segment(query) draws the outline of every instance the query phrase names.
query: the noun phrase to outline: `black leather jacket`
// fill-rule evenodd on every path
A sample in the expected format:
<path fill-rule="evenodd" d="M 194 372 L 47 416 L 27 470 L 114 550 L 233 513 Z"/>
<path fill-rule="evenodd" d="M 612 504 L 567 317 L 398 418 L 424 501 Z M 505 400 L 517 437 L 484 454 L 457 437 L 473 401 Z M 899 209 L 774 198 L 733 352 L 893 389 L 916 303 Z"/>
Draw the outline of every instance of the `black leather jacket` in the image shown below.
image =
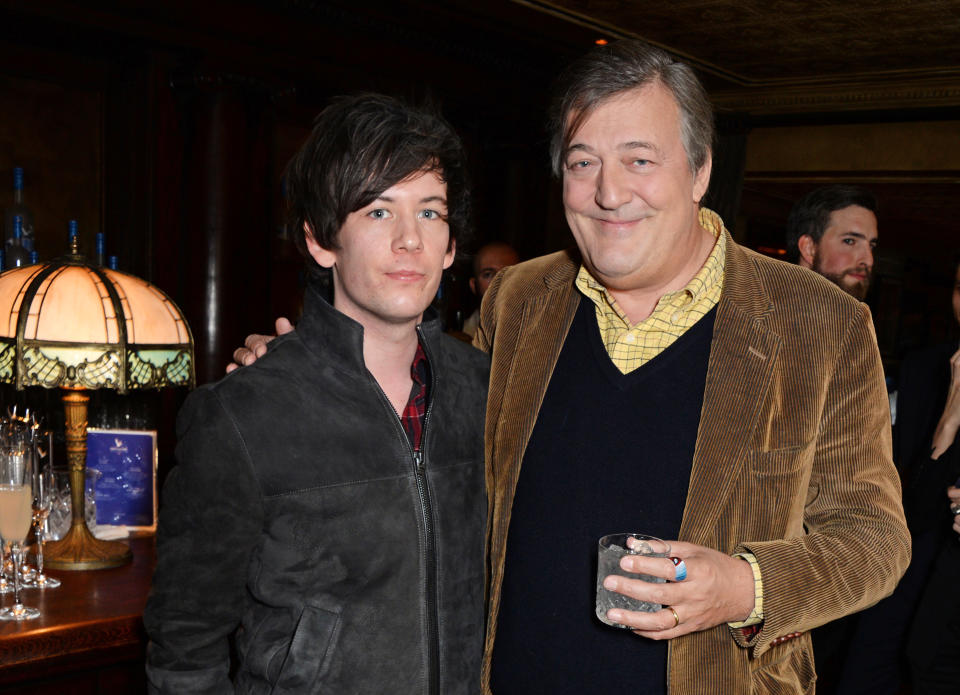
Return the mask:
<path fill-rule="evenodd" d="M 270 351 L 257 362 L 191 394 L 178 417 L 178 463 L 165 486 L 157 539 L 158 560 L 144 620 L 149 637 L 147 672 L 152 693 L 428 693 L 432 695 L 471 695 L 479 691 L 483 622 L 483 539 L 486 517 L 482 438 L 489 362 L 482 352 L 441 333 L 437 320 L 419 327 L 432 375 L 421 457 L 415 457 L 395 412 L 362 360 L 362 328 L 308 290 L 305 315 L 295 333 L 273 341 Z"/>

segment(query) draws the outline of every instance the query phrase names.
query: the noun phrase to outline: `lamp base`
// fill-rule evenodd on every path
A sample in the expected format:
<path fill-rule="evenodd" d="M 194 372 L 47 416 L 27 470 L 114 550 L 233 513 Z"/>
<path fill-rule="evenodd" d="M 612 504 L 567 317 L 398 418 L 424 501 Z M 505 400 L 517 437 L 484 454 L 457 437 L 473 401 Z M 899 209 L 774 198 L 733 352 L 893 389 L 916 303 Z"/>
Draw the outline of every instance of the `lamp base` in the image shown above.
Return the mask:
<path fill-rule="evenodd" d="M 51 569 L 72 570 L 89 570 L 116 567 L 132 561 L 132 554 L 128 546 L 116 541 L 105 541 L 95 538 L 86 526 L 84 513 L 87 422 L 87 403 L 89 399 L 82 389 L 64 387 L 62 398 L 65 410 L 65 435 L 70 474 L 71 506 L 72 521 L 70 531 L 60 540 L 49 543 L 46 547 L 45 565 Z"/>
<path fill-rule="evenodd" d="M 65 537 L 58 541 L 53 541 L 45 545 L 44 567 L 62 570 L 88 570 L 112 568 L 128 563 L 132 560 L 132 554 L 128 546 L 118 541 L 106 541 L 95 538 L 89 531 L 85 524 L 73 524 Z"/>

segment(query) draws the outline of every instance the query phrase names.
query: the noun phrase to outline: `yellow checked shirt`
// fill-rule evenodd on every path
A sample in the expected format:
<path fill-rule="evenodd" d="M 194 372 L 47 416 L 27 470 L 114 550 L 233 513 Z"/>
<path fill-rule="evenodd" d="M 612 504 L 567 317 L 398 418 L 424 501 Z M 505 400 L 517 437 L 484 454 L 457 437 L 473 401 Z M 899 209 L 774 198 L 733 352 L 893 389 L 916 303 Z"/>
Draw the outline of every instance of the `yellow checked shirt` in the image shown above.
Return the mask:
<path fill-rule="evenodd" d="M 671 345 L 718 304 L 723 285 L 726 246 L 722 219 L 708 208 L 700 208 L 699 222 L 703 228 L 711 232 L 717 240 L 705 263 L 690 282 L 682 290 L 662 295 L 651 315 L 635 325 L 630 325 L 629 320 L 607 289 L 581 265 L 575 284 L 580 292 L 594 303 L 599 330 L 608 355 L 615 366 L 625 375 L 650 361 Z M 758 562 L 750 552 L 737 555 L 748 562 L 753 570 L 755 586 L 755 608 L 745 622 L 729 623 L 733 628 L 746 627 L 760 623 L 763 618 L 762 582 Z"/>
<path fill-rule="evenodd" d="M 691 281 L 681 290 L 663 295 L 648 318 L 632 326 L 612 295 L 581 265 L 575 284 L 580 292 L 595 304 L 597 321 L 603 342 L 612 361 L 622 373 L 626 374 L 647 363 L 672 344 L 718 303 L 723 284 L 723 270 L 726 254 L 726 243 L 722 234 L 723 224 L 718 215 L 703 207 L 699 217 L 700 224 L 718 239 L 705 263 Z"/>

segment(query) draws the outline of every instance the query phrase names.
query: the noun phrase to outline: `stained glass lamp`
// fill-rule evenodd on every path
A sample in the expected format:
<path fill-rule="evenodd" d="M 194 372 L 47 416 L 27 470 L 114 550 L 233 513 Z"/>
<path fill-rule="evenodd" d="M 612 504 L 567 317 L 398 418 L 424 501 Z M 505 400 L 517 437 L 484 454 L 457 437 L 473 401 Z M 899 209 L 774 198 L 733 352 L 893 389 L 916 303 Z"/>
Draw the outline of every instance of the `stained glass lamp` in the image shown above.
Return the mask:
<path fill-rule="evenodd" d="M 50 262 L 20 267 L 0 273 L 0 381 L 12 383 L 19 389 L 29 386 L 61 389 L 65 413 L 66 446 L 70 475 L 72 510 L 71 528 L 64 538 L 46 545 L 46 564 L 52 568 L 78 570 L 108 568 L 124 564 L 132 558 L 126 543 L 96 539 L 89 531 L 84 520 L 84 490 L 86 455 L 88 390 L 105 388 L 124 393 L 128 390 L 194 385 L 195 377 L 192 334 L 180 310 L 166 294 L 152 284 L 128 274 L 90 264 L 78 253 L 76 236 L 71 241 L 71 252 Z"/>

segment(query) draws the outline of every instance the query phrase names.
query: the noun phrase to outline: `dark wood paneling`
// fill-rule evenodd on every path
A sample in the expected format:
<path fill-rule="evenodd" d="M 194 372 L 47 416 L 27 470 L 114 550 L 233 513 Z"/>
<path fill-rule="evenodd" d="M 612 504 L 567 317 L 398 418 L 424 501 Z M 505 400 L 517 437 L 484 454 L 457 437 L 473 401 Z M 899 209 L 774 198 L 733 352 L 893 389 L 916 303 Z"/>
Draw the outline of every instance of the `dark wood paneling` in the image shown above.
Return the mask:
<path fill-rule="evenodd" d="M 0 74 L 0 209 L 12 204 L 12 167 L 21 166 L 25 170 L 24 201 L 34 212 L 36 247 L 42 258 L 50 258 L 67 252 L 67 220 L 77 219 L 84 234 L 84 250 L 92 253 L 94 233 L 101 230 L 103 181 L 102 148 L 103 86 L 75 86 L 69 79 L 70 71 L 41 79 L 20 74 Z"/>

